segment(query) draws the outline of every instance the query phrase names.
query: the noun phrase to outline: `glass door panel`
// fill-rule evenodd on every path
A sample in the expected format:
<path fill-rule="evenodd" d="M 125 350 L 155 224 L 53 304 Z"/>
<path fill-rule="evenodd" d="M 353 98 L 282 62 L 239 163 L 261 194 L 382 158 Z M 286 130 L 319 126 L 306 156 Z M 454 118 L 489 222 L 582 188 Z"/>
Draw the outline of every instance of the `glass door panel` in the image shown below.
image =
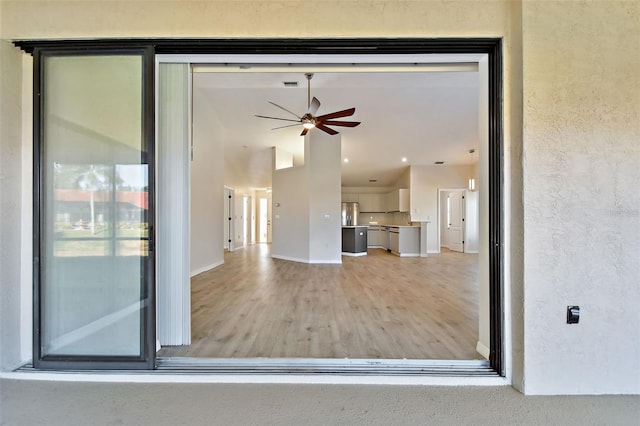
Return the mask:
<path fill-rule="evenodd" d="M 111 52 L 40 52 L 35 63 L 41 96 L 37 100 L 40 129 L 36 138 L 38 183 L 37 200 L 39 251 L 36 274 L 38 301 L 36 321 L 37 346 L 34 358 L 37 367 L 67 363 L 72 367 L 108 368 L 153 367 L 155 332 L 153 266 L 153 116 L 149 108 L 152 83 L 152 54 L 145 49 Z"/>

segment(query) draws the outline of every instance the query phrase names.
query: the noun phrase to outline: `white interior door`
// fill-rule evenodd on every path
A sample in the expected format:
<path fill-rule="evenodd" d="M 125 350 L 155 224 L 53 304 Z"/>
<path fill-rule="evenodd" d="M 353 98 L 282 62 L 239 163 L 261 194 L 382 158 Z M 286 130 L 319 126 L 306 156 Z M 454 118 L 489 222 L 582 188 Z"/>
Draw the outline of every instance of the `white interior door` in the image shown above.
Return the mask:
<path fill-rule="evenodd" d="M 267 209 L 267 220 L 266 225 L 267 223 L 266 230 L 267 228 L 266 241 L 268 243 L 272 243 L 272 203 L 270 198 L 269 198 L 266 203 Z"/>
<path fill-rule="evenodd" d="M 464 210 L 464 199 L 463 192 L 451 192 L 448 197 L 449 201 L 449 211 L 448 218 L 449 216 L 448 229 L 448 244 L 450 249 L 459 252 L 464 252 L 464 237 L 463 233 L 464 217 L 463 218 Z"/>
<path fill-rule="evenodd" d="M 243 201 L 243 216 L 244 220 L 243 237 L 243 245 L 246 246 L 251 243 L 251 197 L 248 196 L 244 196 Z"/>
<path fill-rule="evenodd" d="M 267 243 L 267 227 L 268 217 L 267 210 L 268 198 L 258 198 L 258 233 L 257 242 L 262 243 Z"/>

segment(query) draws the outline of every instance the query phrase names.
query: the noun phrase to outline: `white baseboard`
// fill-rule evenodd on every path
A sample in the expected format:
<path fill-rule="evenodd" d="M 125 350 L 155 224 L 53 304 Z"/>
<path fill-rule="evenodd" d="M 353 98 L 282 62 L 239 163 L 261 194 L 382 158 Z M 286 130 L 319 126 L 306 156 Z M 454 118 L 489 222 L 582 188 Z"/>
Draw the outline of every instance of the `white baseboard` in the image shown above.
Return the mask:
<path fill-rule="evenodd" d="M 303 263 L 309 263 L 309 261 L 310 260 L 301 258 L 286 256 L 274 254 L 272 252 L 271 257 L 273 258 L 283 260 L 298 262 Z"/>
<path fill-rule="evenodd" d="M 468 250 L 463 253 L 470 254 L 479 254 L 479 251 L 475 250 Z"/>
<path fill-rule="evenodd" d="M 194 276 L 204 272 L 206 272 L 210 270 L 223 264 L 224 264 L 224 260 L 221 261 L 213 264 L 211 264 L 201 268 L 199 268 L 193 271 L 191 271 L 190 277 L 194 277 Z"/>
<path fill-rule="evenodd" d="M 319 260 L 299 258 L 274 254 L 271 254 L 271 257 L 277 259 L 309 264 L 340 264 L 342 263 L 341 259 L 335 260 Z"/>
<path fill-rule="evenodd" d="M 399 256 L 402 257 L 420 257 L 420 253 L 400 253 Z"/>
<path fill-rule="evenodd" d="M 484 357 L 484 358 L 488 360 L 490 355 L 490 350 L 483 344 L 479 341 L 477 342 L 476 351 L 480 354 Z"/>

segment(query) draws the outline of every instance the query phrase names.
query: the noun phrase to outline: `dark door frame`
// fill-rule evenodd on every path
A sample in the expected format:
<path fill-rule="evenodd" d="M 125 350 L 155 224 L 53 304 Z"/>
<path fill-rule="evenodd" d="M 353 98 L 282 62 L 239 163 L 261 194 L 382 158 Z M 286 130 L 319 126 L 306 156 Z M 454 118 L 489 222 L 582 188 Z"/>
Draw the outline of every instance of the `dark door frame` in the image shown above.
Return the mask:
<path fill-rule="evenodd" d="M 186 39 L 109 39 L 87 40 L 38 40 L 18 41 L 14 44 L 30 54 L 36 49 L 70 48 L 77 49 L 107 49 L 116 46 L 153 48 L 156 54 L 250 54 L 255 55 L 300 54 L 382 55 L 405 54 L 487 54 L 489 79 L 488 131 L 489 149 L 489 242 L 490 306 L 490 366 L 501 376 L 505 376 L 504 347 L 504 271 L 503 128 L 503 46 L 501 38 L 362 38 L 340 39 L 275 38 L 211 39 L 190 38 Z M 153 116 L 152 110 L 148 115 Z"/>
<path fill-rule="evenodd" d="M 147 222 L 151 224 L 155 223 L 155 122 L 155 54 L 152 46 L 111 45 L 103 47 L 79 46 L 74 43 L 64 43 L 54 46 L 36 46 L 33 50 L 34 63 L 33 72 L 33 228 L 33 364 L 36 369 L 76 369 L 80 370 L 113 369 L 155 369 L 156 337 L 155 256 L 155 242 L 153 225 L 148 228 L 148 246 L 149 254 L 144 261 L 143 267 L 144 271 L 141 283 L 141 299 L 143 303 L 140 314 L 141 334 L 140 348 L 142 353 L 138 356 L 45 355 L 42 349 L 42 326 L 41 303 L 44 289 L 41 271 L 42 260 L 47 255 L 43 251 L 42 233 L 44 217 L 42 210 L 46 196 L 45 175 L 43 164 L 46 150 L 44 137 L 43 114 L 46 93 L 45 80 L 45 59 L 49 57 L 93 56 L 102 55 L 139 55 L 142 60 L 142 127 L 141 131 L 142 143 L 141 160 L 148 165 L 148 187 Z"/>

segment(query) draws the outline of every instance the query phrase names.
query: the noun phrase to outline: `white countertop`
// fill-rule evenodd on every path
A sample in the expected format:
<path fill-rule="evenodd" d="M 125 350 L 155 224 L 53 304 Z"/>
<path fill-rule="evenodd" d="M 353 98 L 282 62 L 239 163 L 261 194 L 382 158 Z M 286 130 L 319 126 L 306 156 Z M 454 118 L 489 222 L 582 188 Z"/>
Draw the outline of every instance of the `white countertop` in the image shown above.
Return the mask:
<path fill-rule="evenodd" d="M 420 226 L 418 225 L 383 225 L 377 224 L 379 225 L 371 224 L 366 226 L 371 227 L 393 227 L 412 228 L 420 228 Z"/>
<path fill-rule="evenodd" d="M 344 226 L 343 224 L 342 228 L 356 228 L 365 227 L 369 227 L 369 225 L 358 225 Z"/>

